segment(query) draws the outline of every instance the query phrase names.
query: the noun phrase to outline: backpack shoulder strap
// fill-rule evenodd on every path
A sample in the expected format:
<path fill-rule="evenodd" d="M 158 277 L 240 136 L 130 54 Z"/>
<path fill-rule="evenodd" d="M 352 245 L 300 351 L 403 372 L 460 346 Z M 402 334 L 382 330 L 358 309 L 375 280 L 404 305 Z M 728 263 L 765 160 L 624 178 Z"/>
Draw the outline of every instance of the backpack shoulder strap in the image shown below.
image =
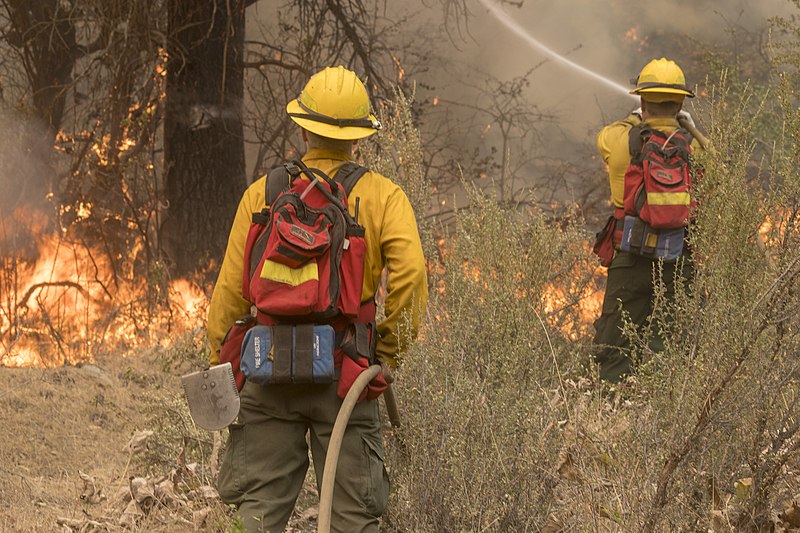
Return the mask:
<path fill-rule="evenodd" d="M 642 123 L 631 128 L 629 132 L 629 152 L 633 161 L 639 160 L 644 143 L 644 136 L 653 132 L 652 128 Z"/>
<path fill-rule="evenodd" d="M 694 136 L 687 130 L 683 128 L 679 128 L 678 131 L 683 137 L 686 141 L 686 145 L 690 147 L 694 139 Z"/>
<path fill-rule="evenodd" d="M 272 168 L 268 174 L 265 186 L 265 204 L 270 207 L 277 198 L 280 193 L 288 190 L 293 179 L 292 167 L 293 163 L 285 163 Z"/>
<path fill-rule="evenodd" d="M 347 196 L 349 196 L 352 190 L 358 181 L 369 169 L 352 162 L 347 162 L 339 168 L 333 179 L 341 184 Z"/>

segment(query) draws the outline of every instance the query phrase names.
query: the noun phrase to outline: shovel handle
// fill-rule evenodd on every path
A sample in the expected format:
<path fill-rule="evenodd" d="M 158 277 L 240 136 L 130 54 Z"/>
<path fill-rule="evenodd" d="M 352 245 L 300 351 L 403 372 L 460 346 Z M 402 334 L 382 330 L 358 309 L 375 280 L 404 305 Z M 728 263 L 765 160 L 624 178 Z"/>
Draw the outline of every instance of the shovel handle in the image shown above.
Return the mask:
<path fill-rule="evenodd" d="M 385 391 L 384 390 L 383 396 L 389 419 L 392 426 L 396 428 L 401 426 L 399 411 L 393 389 L 390 383 Z"/>
<path fill-rule="evenodd" d="M 691 133 L 693 137 L 697 140 L 701 147 L 712 155 L 716 155 L 716 151 L 711 144 L 707 137 L 706 137 L 694 126 L 687 121 L 679 117 L 678 120 L 679 124 L 685 129 Z"/>

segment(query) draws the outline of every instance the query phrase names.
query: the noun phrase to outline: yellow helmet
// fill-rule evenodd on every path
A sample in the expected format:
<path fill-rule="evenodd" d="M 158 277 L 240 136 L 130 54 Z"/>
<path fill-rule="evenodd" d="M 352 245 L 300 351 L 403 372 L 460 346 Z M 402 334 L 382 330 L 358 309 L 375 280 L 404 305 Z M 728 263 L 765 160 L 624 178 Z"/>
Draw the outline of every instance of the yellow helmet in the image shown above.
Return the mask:
<path fill-rule="evenodd" d="M 685 97 L 694 97 L 695 95 L 686 85 L 684 73 L 675 62 L 662 57 L 651 61 L 643 68 L 638 76 L 631 82 L 637 86 L 629 94 L 641 95 L 646 100 L 656 102 L 673 101 L 682 102 Z"/>
<path fill-rule="evenodd" d="M 353 140 L 363 138 L 371 135 L 381 128 L 381 124 L 370 111 L 369 97 L 366 89 L 355 73 L 341 66 L 328 67 L 312 76 L 297 99 L 290 101 L 286 107 L 286 111 L 293 121 L 308 131 L 324 137 L 342 140 Z"/>

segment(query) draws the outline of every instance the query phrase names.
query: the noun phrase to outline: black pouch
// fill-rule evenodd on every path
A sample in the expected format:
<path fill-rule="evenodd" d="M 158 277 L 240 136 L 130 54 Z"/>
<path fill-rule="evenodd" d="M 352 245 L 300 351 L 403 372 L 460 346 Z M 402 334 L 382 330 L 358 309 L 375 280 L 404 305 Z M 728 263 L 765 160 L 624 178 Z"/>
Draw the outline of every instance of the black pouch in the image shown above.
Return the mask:
<path fill-rule="evenodd" d="M 621 251 L 642 255 L 642 247 L 647 227 L 645 223 L 638 217 L 626 215 L 624 219 L 623 232 L 622 240 L 620 246 Z"/>
<path fill-rule="evenodd" d="M 292 361 L 293 335 L 292 326 L 288 325 L 273 326 L 273 342 L 271 350 L 272 360 L 273 383 L 291 383 L 292 379 Z"/>
<path fill-rule="evenodd" d="M 374 347 L 376 339 L 373 331 L 372 324 L 355 323 L 351 325 L 347 330 L 340 346 L 343 352 L 352 359 L 356 360 L 361 357 L 366 358 L 371 364 L 374 360 Z"/>
<path fill-rule="evenodd" d="M 292 374 L 294 383 L 310 383 L 314 382 L 312 365 L 313 361 L 314 326 L 311 324 L 301 324 L 295 326 L 294 337 L 294 366 Z"/>

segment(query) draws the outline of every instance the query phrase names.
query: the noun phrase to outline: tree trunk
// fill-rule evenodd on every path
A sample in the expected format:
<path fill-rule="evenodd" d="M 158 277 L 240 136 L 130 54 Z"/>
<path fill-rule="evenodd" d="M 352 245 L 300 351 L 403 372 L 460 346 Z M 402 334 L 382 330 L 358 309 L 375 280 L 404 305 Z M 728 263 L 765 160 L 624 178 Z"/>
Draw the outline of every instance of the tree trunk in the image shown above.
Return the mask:
<path fill-rule="evenodd" d="M 23 66 L 30 84 L 34 107 L 43 124 L 49 128 L 53 138 L 60 129 L 65 107 L 67 91 L 72 79 L 72 72 L 76 59 L 81 55 L 76 40 L 76 32 L 72 15 L 58 0 L 11 0 L 5 3 L 5 7 L 10 25 L 4 36 L 8 43 L 19 50 Z"/>
<path fill-rule="evenodd" d="M 239 200 L 246 185 L 242 119 L 244 0 L 208 0 L 201 2 L 170 0 L 168 5 L 169 17 L 168 56 L 164 144 L 166 216 L 161 227 L 160 240 L 161 249 L 171 261 L 177 275 L 186 275 L 203 269 L 213 260 L 220 262 L 224 252 L 231 223 Z"/>
<path fill-rule="evenodd" d="M 16 132 L 6 132 L 8 139 L 0 151 L 8 156 L 18 150 L 21 154 L 7 159 L 13 166 L 5 169 L 6 175 L 15 177 L 11 180 L 0 180 L 0 211 L 22 204 L 42 201 L 46 193 L 54 190 L 54 171 L 50 166 L 50 149 L 62 124 L 68 91 L 72 83 L 72 71 L 80 52 L 77 44 L 74 22 L 68 9 L 57 0 L 9 0 L 2 3 L 2 8 L 8 23 L 2 36 L 10 46 L 17 50 L 22 68 L 29 83 L 33 109 L 42 126 L 26 124 L 15 125 Z M 9 122 L 6 114 L 4 121 Z"/>

